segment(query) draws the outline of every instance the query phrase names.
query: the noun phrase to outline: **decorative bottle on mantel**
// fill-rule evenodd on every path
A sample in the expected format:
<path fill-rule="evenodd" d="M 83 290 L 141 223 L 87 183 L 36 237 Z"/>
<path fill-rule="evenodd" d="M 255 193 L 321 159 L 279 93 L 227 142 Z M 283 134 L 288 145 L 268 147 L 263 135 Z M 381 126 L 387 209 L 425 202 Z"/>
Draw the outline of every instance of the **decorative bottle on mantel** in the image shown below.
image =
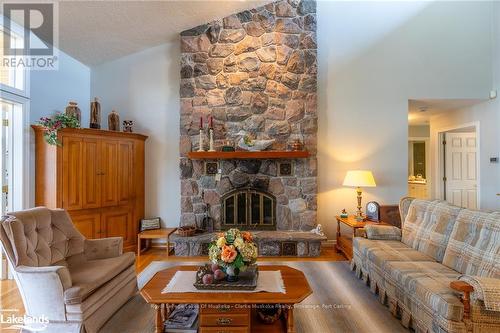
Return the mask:
<path fill-rule="evenodd" d="M 95 97 L 93 101 L 90 104 L 90 123 L 89 127 L 95 129 L 100 129 L 101 127 L 101 107 L 99 102 L 98 101 L 97 97 Z"/>
<path fill-rule="evenodd" d="M 113 111 L 108 115 L 108 129 L 112 131 L 120 131 L 120 122 L 119 115 L 115 110 L 111 110 Z"/>
<path fill-rule="evenodd" d="M 76 117 L 78 121 L 78 123 L 81 127 L 81 112 L 77 104 L 77 102 L 71 101 L 68 104 L 68 105 L 65 110 L 65 114 L 69 116 L 71 115 Z"/>

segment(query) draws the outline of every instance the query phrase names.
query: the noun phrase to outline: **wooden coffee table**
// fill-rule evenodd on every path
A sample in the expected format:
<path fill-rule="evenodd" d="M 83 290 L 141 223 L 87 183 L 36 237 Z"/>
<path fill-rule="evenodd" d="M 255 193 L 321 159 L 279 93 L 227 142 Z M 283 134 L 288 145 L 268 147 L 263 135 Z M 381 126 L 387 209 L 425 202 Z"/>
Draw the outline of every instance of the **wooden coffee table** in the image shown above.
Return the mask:
<path fill-rule="evenodd" d="M 312 293 L 307 280 L 302 272 L 287 266 L 279 265 L 258 266 L 260 271 L 273 271 L 280 270 L 285 284 L 286 293 L 257 292 L 253 293 L 233 292 L 222 292 L 218 293 L 206 292 L 161 293 L 177 271 L 196 271 L 198 266 L 178 266 L 157 272 L 153 277 L 141 290 L 141 295 L 156 311 L 155 325 L 157 333 L 163 332 L 163 322 L 168 317 L 169 305 L 182 304 L 200 304 L 199 332 L 217 332 L 221 331 L 236 332 L 284 332 L 291 333 L 295 332 L 293 314 L 293 308 L 295 304 L 299 303 Z M 256 316 L 254 304 L 281 304 L 286 312 L 286 322 L 278 321 L 271 325 L 262 324 Z"/>

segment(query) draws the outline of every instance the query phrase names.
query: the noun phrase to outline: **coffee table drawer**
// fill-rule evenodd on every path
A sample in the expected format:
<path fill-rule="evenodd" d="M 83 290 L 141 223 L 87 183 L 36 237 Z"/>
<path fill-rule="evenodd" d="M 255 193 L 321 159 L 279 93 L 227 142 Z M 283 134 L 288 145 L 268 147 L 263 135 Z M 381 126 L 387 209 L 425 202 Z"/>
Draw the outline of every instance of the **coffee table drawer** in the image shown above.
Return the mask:
<path fill-rule="evenodd" d="M 219 327 L 232 326 L 246 326 L 250 324 L 249 312 L 245 313 L 231 313 L 209 314 L 200 314 L 200 326 L 215 326 Z"/>
<path fill-rule="evenodd" d="M 250 306 L 249 304 L 247 309 L 243 306 L 239 305 L 238 306 L 226 304 L 205 304 L 200 306 L 200 313 L 203 314 L 223 314 L 228 313 L 235 314 L 248 313 Z"/>
<path fill-rule="evenodd" d="M 249 331 L 247 327 L 200 327 L 199 333 L 248 333 Z"/>

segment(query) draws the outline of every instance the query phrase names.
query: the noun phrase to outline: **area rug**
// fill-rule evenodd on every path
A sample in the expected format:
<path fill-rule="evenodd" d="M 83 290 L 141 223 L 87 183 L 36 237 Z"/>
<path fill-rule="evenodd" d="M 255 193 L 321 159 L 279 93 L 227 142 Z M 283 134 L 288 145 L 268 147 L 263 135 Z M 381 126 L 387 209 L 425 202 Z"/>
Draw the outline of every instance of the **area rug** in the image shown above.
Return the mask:
<path fill-rule="evenodd" d="M 312 295 L 299 304 L 295 311 L 295 325 L 298 333 L 330 333 L 356 332 L 362 333 L 391 332 L 409 332 L 392 316 L 388 310 L 378 302 L 377 297 L 370 292 L 368 287 L 350 271 L 348 262 L 291 262 L 282 261 L 258 263 L 264 265 L 276 264 L 286 265 L 303 271 L 306 276 L 313 291 Z M 117 332 L 126 333 L 154 333 L 154 312 L 139 294 L 126 303 L 106 324 L 100 332 L 111 333 Z M 141 289 L 157 271 L 167 268 L 180 265 L 199 265 L 199 263 L 189 262 L 178 262 L 154 261 L 138 275 L 138 284 Z"/>

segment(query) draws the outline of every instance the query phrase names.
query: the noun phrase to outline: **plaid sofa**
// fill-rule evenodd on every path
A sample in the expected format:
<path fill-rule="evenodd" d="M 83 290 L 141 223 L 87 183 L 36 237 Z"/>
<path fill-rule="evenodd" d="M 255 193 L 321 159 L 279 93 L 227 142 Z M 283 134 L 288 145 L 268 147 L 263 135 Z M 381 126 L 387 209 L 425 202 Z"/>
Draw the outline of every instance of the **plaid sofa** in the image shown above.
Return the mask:
<path fill-rule="evenodd" d="M 370 225 L 361 233 L 366 237 L 355 237 L 353 244 L 353 257 L 351 265 L 357 276 L 365 281 L 383 304 L 387 305 L 394 316 L 399 317 L 403 326 L 419 332 L 482 332 L 500 332 L 500 212 L 487 213 L 458 208 L 442 201 L 431 201 L 408 198 L 402 198 L 400 205 L 401 220 L 404 221 L 401 230 L 395 227 Z"/>

